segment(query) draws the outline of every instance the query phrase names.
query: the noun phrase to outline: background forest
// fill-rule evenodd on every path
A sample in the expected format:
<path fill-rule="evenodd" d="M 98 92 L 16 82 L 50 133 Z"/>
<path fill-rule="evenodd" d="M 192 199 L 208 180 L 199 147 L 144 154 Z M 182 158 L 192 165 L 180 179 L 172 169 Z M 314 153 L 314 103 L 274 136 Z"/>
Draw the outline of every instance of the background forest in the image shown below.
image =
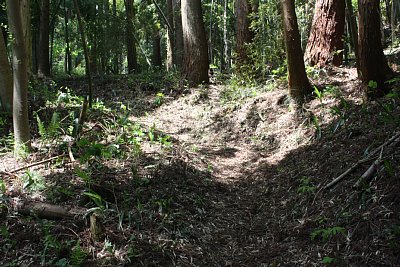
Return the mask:
<path fill-rule="evenodd" d="M 204 0 L 0 0 L 0 204 L 0 266 L 396 266 L 400 264 L 399 168 L 400 123 L 398 67 L 400 63 L 400 1 L 390 0 Z"/>

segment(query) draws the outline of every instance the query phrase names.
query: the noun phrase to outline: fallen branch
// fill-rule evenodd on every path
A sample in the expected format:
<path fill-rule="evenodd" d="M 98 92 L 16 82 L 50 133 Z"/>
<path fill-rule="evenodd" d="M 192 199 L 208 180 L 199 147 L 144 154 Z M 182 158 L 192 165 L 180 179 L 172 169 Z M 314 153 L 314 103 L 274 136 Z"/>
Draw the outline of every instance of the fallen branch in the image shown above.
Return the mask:
<path fill-rule="evenodd" d="M 51 161 L 59 158 L 64 156 L 66 154 L 62 154 L 62 155 L 55 156 L 48 159 L 43 160 L 41 161 L 35 162 L 19 168 L 9 171 L 5 171 L 5 173 L 9 173 L 11 174 L 27 169 L 31 167 L 37 166 Z"/>
<path fill-rule="evenodd" d="M 325 189 L 329 189 L 334 186 L 350 173 L 355 170 L 358 166 L 373 159 L 376 155 L 378 152 L 382 151 L 384 147 L 388 146 L 394 142 L 396 141 L 396 143 L 399 142 L 400 135 L 400 131 L 394 135 L 394 136 L 384 143 L 370 153 L 366 159 L 360 160 L 356 163 L 353 165 L 339 176 L 337 177 L 323 188 Z"/>
<path fill-rule="evenodd" d="M 378 159 L 374 161 L 372 165 L 370 166 L 353 186 L 353 188 L 357 188 L 356 189 L 360 188 L 363 184 L 367 184 L 372 178 L 374 174 L 378 169 L 381 163 L 381 159 L 379 157 Z"/>
<path fill-rule="evenodd" d="M 18 199 L 13 199 L 12 204 L 13 208 L 18 212 L 24 215 L 32 216 L 36 216 L 43 219 L 62 219 L 73 218 L 78 215 L 84 215 L 86 209 L 82 208 L 73 208 L 39 202 L 32 202 L 30 201 L 24 202 Z"/>

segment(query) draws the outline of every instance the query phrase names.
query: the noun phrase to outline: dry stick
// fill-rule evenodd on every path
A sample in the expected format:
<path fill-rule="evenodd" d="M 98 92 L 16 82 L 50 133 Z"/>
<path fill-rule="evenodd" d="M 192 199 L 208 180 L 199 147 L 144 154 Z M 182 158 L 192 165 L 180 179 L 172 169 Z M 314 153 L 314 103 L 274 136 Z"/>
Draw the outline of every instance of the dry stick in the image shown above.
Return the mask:
<path fill-rule="evenodd" d="M 353 186 L 353 188 L 359 188 L 364 184 L 368 182 L 372 179 L 373 175 L 378 169 L 382 161 L 383 149 L 383 147 L 382 147 L 379 158 L 375 160 L 369 168 L 364 173 L 360 178 Z"/>
<path fill-rule="evenodd" d="M 332 187 L 342 180 L 343 178 L 354 170 L 360 165 L 368 161 L 377 153 L 383 149 L 383 147 L 387 146 L 393 142 L 400 137 L 400 132 L 398 132 L 391 138 L 383 144 L 371 152 L 367 159 L 360 160 L 352 166 L 339 176 L 332 181 L 327 185 L 324 188 L 324 189 L 328 189 Z"/>
<path fill-rule="evenodd" d="M 62 154 L 62 155 L 55 156 L 51 158 L 47 159 L 37 162 L 31 164 L 15 169 L 5 173 L 11 173 L 9 174 L 15 173 L 28 168 L 43 164 L 51 161 L 55 159 L 59 159 L 57 158 L 62 157 L 66 154 Z"/>

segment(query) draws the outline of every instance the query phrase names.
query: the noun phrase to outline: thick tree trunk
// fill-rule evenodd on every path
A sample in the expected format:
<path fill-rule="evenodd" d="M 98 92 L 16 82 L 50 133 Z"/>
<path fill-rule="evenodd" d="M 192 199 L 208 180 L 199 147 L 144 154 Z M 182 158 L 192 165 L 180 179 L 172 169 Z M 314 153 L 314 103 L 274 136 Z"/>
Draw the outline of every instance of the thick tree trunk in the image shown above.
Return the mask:
<path fill-rule="evenodd" d="M 41 0 L 40 28 L 39 47 L 38 70 L 38 74 L 44 76 L 50 76 L 50 71 L 49 46 L 50 24 L 50 0 Z"/>
<path fill-rule="evenodd" d="M 13 94 L 13 83 L 12 72 L 11 70 L 4 39 L 3 36 L 3 27 L 0 27 L 0 111 L 5 112 L 8 114 L 12 114 Z"/>
<path fill-rule="evenodd" d="M 313 24 L 307 45 L 305 55 L 305 60 L 311 65 L 315 65 L 319 67 L 323 67 L 330 64 L 337 66 L 341 65 L 343 57 L 343 39 L 345 24 L 345 0 L 318 0 L 316 4 L 315 9 Z"/>
<path fill-rule="evenodd" d="M 182 70 L 183 58 L 183 50 L 184 52 L 183 43 L 183 35 L 182 22 L 181 9 L 180 0 L 173 0 L 174 23 L 175 37 L 175 49 L 176 47 L 175 56 L 175 62 L 174 62 L 178 70 Z"/>
<path fill-rule="evenodd" d="M 201 0 L 182 0 L 181 3 L 184 50 L 183 65 L 183 75 L 190 83 L 199 84 L 204 82 L 209 83 L 208 70 L 209 66 L 208 57 L 208 51 L 207 42 L 202 13 Z"/>
<path fill-rule="evenodd" d="M 252 11 L 252 6 L 249 0 L 236 0 L 236 5 L 235 14 L 237 19 L 237 23 L 236 45 L 237 59 L 240 64 L 246 61 L 248 57 L 248 52 L 245 45 L 251 43 L 254 37 L 254 33 L 250 30 L 250 26 L 251 22 L 250 17 L 249 17 Z"/>
<path fill-rule="evenodd" d="M 134 28 L 133 24 L 134 18 L 134 13 L 133 0 L 125 0 L 126 16 L 127 20 L 126 21 L 126 34 L 127 50 L 128 72 L 129 73 L 137 72 L 138 69 L 137 60 L 136 46 L 134 36 Z"/>
<path fill-rule="evenodd" d="M 21 7 L 23 1 L 19 0 L 7 0 L 8 19 L 11 31 L 13 35 L 13 112 L 13 116 L 15 151 L 16 155 L 20 155 L 20 153 L 27 149 L 30 150 L 30 137 L 28 113 L 28 65 L 25 37 L 26 28 L 24 29 L 25 24 L 23 23 Z M 30 16 L 30 14 L 23 13 Z"/>
<path fill-rule="evenodd" d="M 306 95 L 311 92 L 311 86 L 307 77 L 305 69 L 304 61 L 302 55 L 300 35 L 299 33 L 297 19 L 295 11 L 295 5 L 293 0 L 282 0 L 283 20 L 284 35 L 286 48 L 288 71 L 289 93 L 292 98 L 297 102 L 303 102 Z"/>
<path fill-rule="evenodd" d="M 167 28 L 167 60 L 166 65 L 167 71 L 171 71 L 173 68 L 175 60 L 175 43 L 174 34 L 168 26 Z M 174 22 L 173 5 L 172 0 L 167 0 L 167 18 L 168 22 L 171 27 L 174 27 Z"/>
<path fill-rule="evenodd" d="M 385 81 L 392 75 L 392 70 L 389 68 L 386 57 L 384 55 L 381 40 L 381 29 L 380 0 L 358 0 L 359 10 L 359 48 L 360 60 L 359 73 L 360 73 L 364 91 L 369 99 L 381 96 L 385 93 L 386 89 Z"/>

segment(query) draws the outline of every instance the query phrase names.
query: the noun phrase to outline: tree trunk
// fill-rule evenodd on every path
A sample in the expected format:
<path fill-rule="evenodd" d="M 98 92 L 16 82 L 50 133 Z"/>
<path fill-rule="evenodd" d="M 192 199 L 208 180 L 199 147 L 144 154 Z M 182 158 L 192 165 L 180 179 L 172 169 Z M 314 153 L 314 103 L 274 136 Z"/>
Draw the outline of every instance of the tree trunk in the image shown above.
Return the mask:
<path fill-rule="evenodd" d="M 0 111 L 5 112 L 8 114 L 12 114 L 13 94 L 13 82 L 12 73 L 9 62 L 6 48 L 5 43 L 3 36 L 3 27 L 0 27 L 0 84 Z"/>
<path fill-rule="evenodd" d="M 92 79 L 90 66 L 90 62 L 89 55 L 87 47 L 85 31 L 84 32 L 84 27 L 77 0 L 73 0 L 73 3 L 77 14 L 78 26 L 81 38 L 81 42 L 84 54 L 85 62 L 85 68 L 86 76 L 88 84 L 88 89 L 87 96 L 83 104 L 82 111 L 84 111 L 86 110 L 85 104 L 86 105 L 88 104 L 90 109 L 92 107 L 93 93 Z M 80 119 L 86 115 L 82 112 L 83 116 L 82 117 L 82 114 Z M 77 132 L 79 133 L 79 129 Z"/>
<path fill-rule="evenodd" d="M 175 64 L 178 70 L 182 70 L 183 58 L 183 50 L 184 52 L 183 43 L 183 37 L 182 20 L 181 11 L 180 0 L 173 0 L 174 23 L 175 35 L 175 49 L 176 47 L 175 56 Z"/>
<path fill-rule="evenodd" d="M 133 24 L 134 18 L 134 13 L 133 0 L 125 0 L 126 16 L 127 20 L 126 21 L 126 37 L 127 49 L 128 73 L 130 73 L 137 72 L 138 68 L 137 61 L 137 57 L 135 41 L 134 36 L 134 28 Z"/>
<path fill-rule="evenodd" d="M 68 10 L 66 6 L 66 0 L 64 0 L 64 11 L 65 29 L 65 41 L 66 45 L 65 52 L 65 69 L 66 73 L 70 75 L 72 71 L 72 59 L 70 50 L 69 33 L 69 29 L 68 22 L 69 14 Z"/>
<path fill-rule="evenodd" d="M 229 69 L 228 49 L 229 42 L 228 39 L 228 20 L 227 16 L 228 6 L 228 0 L 224 0 L 224 4 L 223 23 L 223 50 L 221 54 L 221 71 L 223 72 Z"/>
<path fill-rule="evenodd" d="M 237 48 L 236 47 L 237 55 L 237 59 L 239 64 L 245 62 L 248 58 L 248 52 L 246 47 L 246 43 L 247 44 L 251 43 L 254 37 L 254 33 L 250 29 L 251 21 L 249 17 L 252 11 L 252 6 L 249 0 L 236 0 L 236 6 L 235 13 L 237 20 L 237 26 L 236 24 L 237 30 L 236 42 Z"/>
<path fill-rule="evenodd" d="M 295 11 L 295 5 L 293 0 L 282 0 L 283 21 L 284 35 L 286 50 L 288 70 L 289 94 L 296 102 L 303 102 L 306 95 L 311 92 L 311 86 L 307 77 L 305 69 L 304 61 L 302 55 L 300 35 L 299 33 L 297 19 Z"/>
<path fill-rule="evenodd" d="M 28 113 L 28 65 L 25 37 L 26 29 L 23 28 L 26 26 L 22 18 L 22 14 L 30 16 L 30 14 L 23 13 L 21 8 L 24 1 L 18 0 L 7 0 L 7 4 L 8 18 L 10 29 L 13 35 L 13 106 L 14 144 L 15 148 L 14 149 L 17 156 L 24 151 L 30 148 L 30 135 Z"/>
<path fill-rule="evenodd" d="M 183 75 L 190 83 L 199 84 L 204 82 L 209 83 L 208 70 L 209 66 L 208 57 L 208 48 L 202 13 L 201 0 L 181 0 L 182 19 L 183 39 L 184 46 L 183 65 Z"/>
<path fill-rule="evenodd" d="M 381 40 L 381 29 L 380 0 L 358 0 L 359 10 L 359 48 L 360 60 L 359 73 L 360 73 L 364 91 L 369 99 L 381 96 L 386 92 L 386 87 L 385 82 L 392 74 L 392 70 L 389 68 L 386 57 L 384 55 Z"/>
<path fill-rule="evenodd" d="M 346 0 L 346 16 L 348 25 L 348 29 L 350 37 L 350 43 L 354 52 L 355 56 L 356 64 L 358 70 L 359 68 L 359 59 L 358 38 L 358 33 L 356 17 L 354 13 L 353 8 L 352 1 L 350 0 Z"/>
<path fill-rule="evenodd" d="M 345 0 L 318 0 L 315 7 L 313 23 L 305 54 L 305 60 L 311 65 L 315 65 L 319 67 L 323 67 L 330 64 L 337 66 L 341 65 L 343 58 L 343 39 L 345 24 Z"/>
<path fill-rule="evenodd" d="M 50 72 L 49 45 L 50 24 L 49 26 L 50 19 L 50 0 L 41 0 L 40 25 L 39 49 L 38 70 L 38 74 L 42 76 L 49 76 Z"/>
<path fill-rule="evenodd" d="M 153 39 L 153 53 L 152 62 L 153 66 L 161 68 L 162 67 L 161 48 L 161 36 L 160 31 L 161 30 L 157 29 L 154 34 Z"/>
<path fill-rule="evenodd" d="M 167 71 L 171 71 L 173 68 L 175 60 L 175 43 L 174 34 L 168 26 L 167 28 L 167 63 L 166 65 Z M 167 18 L 168 22 L 171 27 L 174 27 L 174 20 L 173 5 L 172 0 L 167 0 Z"/>
<path fill-rule="evenodd" d="M 28 71 L 32 71 L 32 62 L 33 58 L 32 53 L 33 53 L 32 40 L 31 19 L 30 12 L 31 0 L 20 0 L 20 4 L 22 20 L 23 31 L 24 40 L 26 47 L 27 61 Z"/>

